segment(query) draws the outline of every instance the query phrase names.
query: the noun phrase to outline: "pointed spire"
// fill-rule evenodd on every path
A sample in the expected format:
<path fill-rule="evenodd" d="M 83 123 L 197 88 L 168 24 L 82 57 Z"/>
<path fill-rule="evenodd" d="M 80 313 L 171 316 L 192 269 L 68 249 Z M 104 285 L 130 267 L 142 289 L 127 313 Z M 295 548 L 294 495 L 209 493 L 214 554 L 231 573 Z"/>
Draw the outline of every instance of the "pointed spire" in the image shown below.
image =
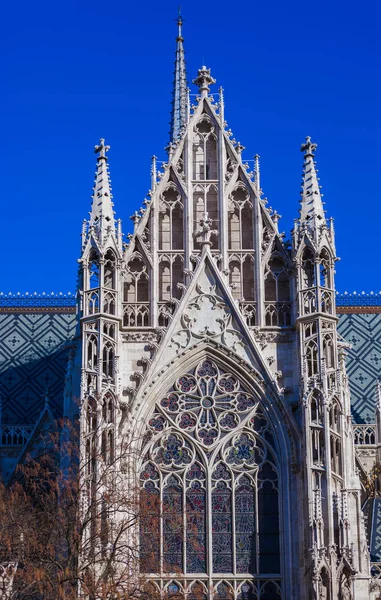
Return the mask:
<path fill-rule="evenodd" d="M 182 129 L 186 123 L 188 118 L 188 96 L 186 76 L 185 56 L 183 43 L 182 30 L 183 21 L 179 6 L 179 12 L 177 20 L 178 31 L 176 51 L 173 96 L 171 118 L 170 143 L 176 142 L 181 133 Z"/>
<path fill-rule="evenodd" d="M 313 216 L 323 222 L 325 222 L 325 218 L 323 206 L 314 159 L 314 154 L 318 145 L 311 142 L 311 138 L 308 136 L 305 143 L 301 145 L 301 151 L 304 152 L 304 168 L 302 185 L 300 219 L 301 222 L 310 220 Z"/>
<path fill-rule="evenodd" d="M 97 161 L 97 169 L 96 171 L 92 205 L 90 216 L 90 226 L 94 227 L 95 231 L 100 232 L 106 232 L 110 226 L 115 229 L 113 205 L 112 201 L 111 186 L 108 167 L 108 163 L 106 155 L 110 148 L 110 146 L 105 145 L 105 140 L 102 138 L 97 146 L 95 146 L 95 153 L 98 154 Z"/>

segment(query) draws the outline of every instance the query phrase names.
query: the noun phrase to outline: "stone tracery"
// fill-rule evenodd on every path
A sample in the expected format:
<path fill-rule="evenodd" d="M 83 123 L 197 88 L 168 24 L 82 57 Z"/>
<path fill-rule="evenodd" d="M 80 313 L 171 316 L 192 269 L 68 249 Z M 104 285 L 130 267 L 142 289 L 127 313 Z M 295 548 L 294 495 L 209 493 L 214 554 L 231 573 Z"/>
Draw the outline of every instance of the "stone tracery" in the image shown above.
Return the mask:
<path fill-rule="evenodd" d="M 213 578 L 217 597 L 221 597 L 222 589 L 217 574 L 228 573 L 233 598 L 245 598 L 242 586 L 246 585 L 257 598 L 266 598 L 265 590 L 271 590 L 271 598 L 281 598 L 278 480 L 277 450 L 269 422 L 258 401 L 233 374 L 225 370 L 213 360 L 205 358 L 197 366 L 178 377 L 167 394 L 156 402 L 154 413 L 148 423 L 150 438 L 143 451 L 143 463 L 140 475 L 143 502 L 148 502 L 150 512 L 156 506 L 154 525 L 162 521 L 163 533 L 161 538 L 143 521 L 140 530 L 142 548 L 150 540 L 150 547 L 154 547 L 155 560 L 161 563 L 161 574 L 179 571 L 186 577 L 188 589 L 195 585 L 194 574 L 202 581 L 208 576 Z M 144 572 L 149 572 L 152 559 L 146 552 L 142 557 L 141 566 Z M 244 581 L 245 574 L 255 579 L 249 583 Z M 182 506 L 185 510 L 185 521 L 182 516 Z M 268 580 L 267 572 L 274 579 Z"/>

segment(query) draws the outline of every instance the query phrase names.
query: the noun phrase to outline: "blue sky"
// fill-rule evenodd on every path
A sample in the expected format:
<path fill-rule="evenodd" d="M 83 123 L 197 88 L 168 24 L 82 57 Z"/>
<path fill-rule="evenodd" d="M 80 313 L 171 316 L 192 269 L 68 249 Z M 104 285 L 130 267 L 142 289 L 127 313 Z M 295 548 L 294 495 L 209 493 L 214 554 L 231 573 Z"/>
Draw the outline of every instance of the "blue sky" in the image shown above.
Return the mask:
<path fill-rule="evenodd" d="M 102 136 L 111 147 L 109 159 L 117 217 L 122 218 L 126 234 L 131 228 L 130 215 L 139 208 L 150 185 L 150 156 L 164 159 L 167 140 L 176 31 L 177 3 L 148 1 L 137 3 L 115 0 L 54 3 L 22 1 L 3 5 L 0 42 L 3 91 L 0 98 L 2 121 L 2 169 L 1 230 L 4 253 L 0 281 L 2 292 L 64 292 L 75 290 L 81 223 L 88 215 L 95 163 L 94 146 Z M 283 215 L 280 226 L 288 236 L 298 209 L 302 162 L 299 146 L 308 134 L 318 143 L 317 160 L 328 215 L 335 218 L 337 250 L 341 260 L 337 266 L 337 288 L 341 291 L 379 291 L 381 287 L 379 260 L 380 224 L 380 129 L 381 55 L 379 27 L 381 9 L 378 1 L 359 3 L 339 1 L 204 2 L 201 6 L 187 0 L 182 4 L 189 81 L 204 61 L 214 76 L 225 91 L 226 119 L 235 136 L 245 146 L 244 159 L 260 153 L 262 186 L 271 206 Z"/>

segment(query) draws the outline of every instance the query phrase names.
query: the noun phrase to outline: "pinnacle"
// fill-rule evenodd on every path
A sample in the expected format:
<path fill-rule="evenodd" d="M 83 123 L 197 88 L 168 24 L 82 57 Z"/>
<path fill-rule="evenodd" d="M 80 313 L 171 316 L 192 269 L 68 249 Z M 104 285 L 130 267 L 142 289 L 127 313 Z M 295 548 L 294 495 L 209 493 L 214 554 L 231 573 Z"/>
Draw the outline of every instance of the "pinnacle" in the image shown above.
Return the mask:
<path fill-rule="evenodd" d="M 109 150 L 110 146 L 105 145 L 105 140 L 101 137 L 99 144 L 95 146 L 95 153 L 98 154 L 97 161 L 97 165 L 93 190 L 92 205 L 90 216 L 90 225 L 95 227 L 98 232 L 111 226 L 115 227 L 110 178 L 109 175 L 108 162 L 106 154 Z"/>
<path fill-rule="evenodd" d="M 318 145 L 311 142 L 311 139 L 308 135 L 305 143 L 301 145 L 301 151 L 304 152 L 304 166 L 302 182 L 301 200 L 300 221 L 307 221 L 315 217 L 325 223 L 325 218 L 321 192 L 314 158 L 314 154 Z"/>
<path fill-rule="evenodd" d="M 197 77 L 193 81 L 193 83 L 198 86 L 202 98 L 208 95 L 210 85 L 216 83 L 216 81 L 211 75 L 210 69 L 203 65 L 199 70 L 198 68 L 198 73 Z"/>

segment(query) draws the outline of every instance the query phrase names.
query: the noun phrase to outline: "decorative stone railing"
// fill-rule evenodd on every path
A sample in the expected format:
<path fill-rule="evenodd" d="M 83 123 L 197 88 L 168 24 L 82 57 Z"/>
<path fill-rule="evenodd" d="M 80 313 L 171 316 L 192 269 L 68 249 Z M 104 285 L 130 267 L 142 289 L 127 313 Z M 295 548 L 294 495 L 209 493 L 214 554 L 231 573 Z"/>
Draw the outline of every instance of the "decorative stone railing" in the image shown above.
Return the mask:
<path fill-rule="evenodd" d="M 123 303 L 123 327 L 148 327 L 150 324 L 150 315 L 149 302 L 145 303 Z"/>
<path fill-rule="evenodd" d="M 265 301 L 265 322 L 266 326 L 280 327 L 284 327 L 291 326 L 291 302 L 281 302 Z"/>
<path fill-rule="evenodd" d="M 355 445 L 363 446 L 366 445 L 366 446 L 375 445 L 376 441 L 375 440 L 375 428 L 376 428 L 375 424 L 356 424 L 353 426 L 354 440 Z"/>
<path fill-rule="evenodd" d="M 0 442 L 1 446 L 11 447 L 12 446 L 23 446 L 28 440 L 33 430 L 34 425 L 4 425 L 0 427 Z"/>

